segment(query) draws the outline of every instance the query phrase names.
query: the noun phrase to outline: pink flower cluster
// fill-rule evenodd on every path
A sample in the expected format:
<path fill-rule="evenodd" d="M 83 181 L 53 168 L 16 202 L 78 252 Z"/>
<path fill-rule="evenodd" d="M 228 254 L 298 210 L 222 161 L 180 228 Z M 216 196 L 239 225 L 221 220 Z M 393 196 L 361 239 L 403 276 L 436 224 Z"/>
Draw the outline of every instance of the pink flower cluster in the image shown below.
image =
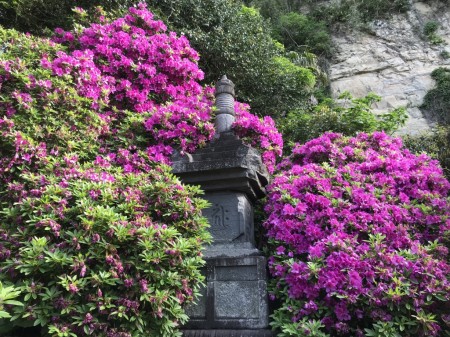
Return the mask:
<path fill-rule="evenodd" d="M 197 67 L 198 55 L 191 47 L 185 36 L 178 37 L 172 32 L 165 34 L 166 28 L 162 22 L 153 19 L 153 14 L 147 10 L 145 4 L 141 4 L 136 8 L 130 8 L 129 13 L 122 18 L 103 24 L 93 24 L 74 36 L 60 29 L 56 31 L 55 41 L 68 45 L 69 53 L 60 52 L 57 58 L 45 64 L 52 68 L 54 74 L 59 76 L 70 74 L 75 80 L 75 86 L 80 94 L 94 100 L 92 107 L 107 115 L 109 123 L 120 122 L 123 116 L 120 111 L 128 110 L 136 113 L 149 115 L 143 123 L 150 134 L 148 146 L 159 149 L 163 146 L 180 147 L 182 151 L 191 151 L 211 138 L 214 132 L 210 114 L 212 101 L 209 89 L 205 91 L 199 83 L 203 78 L 203 72 Z M 170 155 L 170 149 L 165 155 Z"/>
<path fill-rule="evenodd" d="M 50 62 L 45 59 L 43 64 L 52 69 L 54 74 L 60 76 L 70 74 L 75 80 L 78 93 L 94 100 L 93 107 L 102 112 L 111 124 L 122 118 L 120 111 L 127 110 L 145 115 L 144 127 L 149 133 L 148 151 L 157 160 L 167 162 L 174 147 L 186 152 L 191 152 L 211 139 L 214 133 L 211 112 L 213 101 L 213 89 L 208 87 L 204 88 L 198 82 L 203 79 L 203 73 L 197 66 L 198 55 L 190 46 L 188 41 L 184 36 L 178 37 L 173 32 L 165 34 L 166 27 L 161 21 L 153 20 L 153 14 L 147 10 L 145 4 L 139 4 L 137 8 L 130 8 L 129 14 L 110 23 L 93 24 L 75 36 L 59 29 L 54 40 L 69 46 L 70 54 L 60 52 L 57 58 Z M 263 121 L 248 112 L 248 106 L 236 103 L 237 119 L 235 126 L 237 133 L 252 145 L 263 150 L 263 160 L 272 172 L 276 157 L 282 154 L 282 139 L 271 117 L 265 117 Z"/>
<path fill-rule="evenodd" d="M 254 115 L 249 112 L 250 107 L 246 104 L 237 102 L 235 103 L 236 121 L 233 126 L 236 133 L 239 136 L 246 142 L 262 151 L 262 158 L 264 163 L 267 167 L 269 172 L 273 173 L 275 169 L 276 159 L 282 155 L 283 145 L 283 141 L 281 133 L 276 128 L 274 120 L 270 117 L 266 116 L 262 119 Z"/>
<path fill-rule="evenodd" d="M 405 332 L 425 336 L 438 336 L 443 328 L 448 330 L 442 311 L 442 301 L 450 300 L 450 266 L 447 261 L 449 256 L 445 240 L 450 234 L 450 203 L 447 197 L 450 186 L 437 162 L 424 155 L 415 156 L 402 147 L 401 140 L 377 132 L 372 135 L 361 133 L 352 139 L 331 132 L 294 149 L 293 154 L 279 165 L 280 173 L 270 186 L 266 211 L 269 216 L 265 224 L 270 239 L 275 248 L 269 263 L 271 273 L 277 279 L 272 295 L 284 301 L 295 304 L 287 314 L 289 320 L 296 322 L 306 318 L 320 320 L 327 332 L 347 336 L 364 336 L 364 329 L 373 327 L 376 322 L 399 322 L 402 318 L 412 322 Z M 411 318 L 418 313 L 431 313 L 437 316 L 425 324 Z"/>

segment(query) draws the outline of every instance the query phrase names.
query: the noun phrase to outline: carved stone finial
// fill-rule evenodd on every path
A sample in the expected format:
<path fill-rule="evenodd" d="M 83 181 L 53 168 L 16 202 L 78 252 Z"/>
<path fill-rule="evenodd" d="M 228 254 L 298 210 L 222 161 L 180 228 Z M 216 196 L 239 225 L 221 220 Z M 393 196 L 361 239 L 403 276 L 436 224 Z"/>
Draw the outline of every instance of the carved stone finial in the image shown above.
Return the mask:
<path fill-rule="evenodd" d="M 229 132 L 231 131 L 231 127 L 235 120 L 234 101 L 235 94 L 234 90 L 234 86 L 233 82 L 224 75 L 216 84 L 216 89 L 215 96 L 216 100 L 215 105 L 217 108 L 215 123 L 216 134 L 219 135 L 220 133 Z"/>

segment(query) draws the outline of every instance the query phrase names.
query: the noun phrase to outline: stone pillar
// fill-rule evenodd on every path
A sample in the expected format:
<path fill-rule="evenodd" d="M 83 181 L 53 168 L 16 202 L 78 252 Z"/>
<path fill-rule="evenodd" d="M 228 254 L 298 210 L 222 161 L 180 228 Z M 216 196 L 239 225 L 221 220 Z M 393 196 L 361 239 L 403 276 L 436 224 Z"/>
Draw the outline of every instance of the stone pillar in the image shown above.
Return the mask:
<path fill-rule="evenodd" d="M 256 200 L 264 196 L 269 175 L 259 153 L 236 137 L 232 131 L 231 126 L 235 119 L 234 106 L 234 84 L 224 76 L 216 85 L 216 103 L 217 111 L 215 123 L 216 135 L 215 140 L 191 155 L 174 155 L 173 160 L 173 171 L 184 183 L 200 185 L 205 192 L 204 198 L 209 201 L 211 206 L 204 210 L 204 214 L 209 220 L 213 243 L 205 249 L 204 255 L 206 262 L 205 274 L 206 278 L 206 285 L 202 290 L 202 296 L 197 300 L 197 304 L 188 308 L 189 321 L 184 330 L 184 337 L 259 337 L 273 336 L 268 327 L 268 308 L 266 260 L 255 246 L 254 238 L 253 207 Z"/>
<path fill-rule="evenodd" d="M 234 101 L 235 94 L 234 89 L 234 84 L 224 75 L 218 83 L 217 81 L 215 93 L 217 113 L 216 112 L 215 122 L 216 138 L 219 138 L 221 133 L 227 132 L 231 132 L 231 127 L 235 120 Z"/>

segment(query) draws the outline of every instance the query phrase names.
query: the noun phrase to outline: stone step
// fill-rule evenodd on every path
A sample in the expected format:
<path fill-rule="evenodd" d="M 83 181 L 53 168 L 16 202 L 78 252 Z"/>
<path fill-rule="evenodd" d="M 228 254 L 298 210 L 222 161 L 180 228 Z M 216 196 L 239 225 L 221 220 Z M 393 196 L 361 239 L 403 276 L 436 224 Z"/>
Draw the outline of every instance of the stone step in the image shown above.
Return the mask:
<path fill-rule="evenodd" d="M 183 337 L 274 337 L 275 333 L 270 330 L 266 330 L 260 329 L 262 330 L 183 330 Z"/>

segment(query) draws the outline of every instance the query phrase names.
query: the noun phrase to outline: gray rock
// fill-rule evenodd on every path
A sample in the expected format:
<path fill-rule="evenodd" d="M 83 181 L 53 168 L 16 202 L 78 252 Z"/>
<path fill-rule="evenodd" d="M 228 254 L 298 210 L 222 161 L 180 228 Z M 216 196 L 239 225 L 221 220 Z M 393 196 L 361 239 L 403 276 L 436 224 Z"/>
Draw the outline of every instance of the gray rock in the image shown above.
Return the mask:
<path fill-rule="evenodd" d="M 332 62 L 330 69 L 331 90 L 335 96 L 344 91 L 348 91 L 355 97 L 362 97 L 371 91 L 381 96 L 383 100 L 374 106 L 375 113 L 382 113 L 397 107 L 405 106 L 409 115 L 409 119 L 404 127 L 397 133 L 402 134 L 419 134 L 424 131 L 429 130 L 432 124 L 424 118 L 419 108 L 423 102 L 424 95 L 435 85 L 430 75 L 434 69 L 450 64 L 450 59 L 446 60 L 441 56 L 442 51 L 448 50 L 450 42 L 450 12 L 447 5 L 439 2 L 423 2 L 414 0 L 410 11 L 403 15 L 398 15 L 387 21 L 377 20 L 370 25 L 371 33 L 353 32 L 348 32 L 344 35 L 337 35 L 333 37 L 336 48 L 335 58 Z M 436 21 L 441 25 L 437 33 L 445 41 L 442 45 L 435 46 L 423 38 L 423 26 L 430 21 Z"/>

